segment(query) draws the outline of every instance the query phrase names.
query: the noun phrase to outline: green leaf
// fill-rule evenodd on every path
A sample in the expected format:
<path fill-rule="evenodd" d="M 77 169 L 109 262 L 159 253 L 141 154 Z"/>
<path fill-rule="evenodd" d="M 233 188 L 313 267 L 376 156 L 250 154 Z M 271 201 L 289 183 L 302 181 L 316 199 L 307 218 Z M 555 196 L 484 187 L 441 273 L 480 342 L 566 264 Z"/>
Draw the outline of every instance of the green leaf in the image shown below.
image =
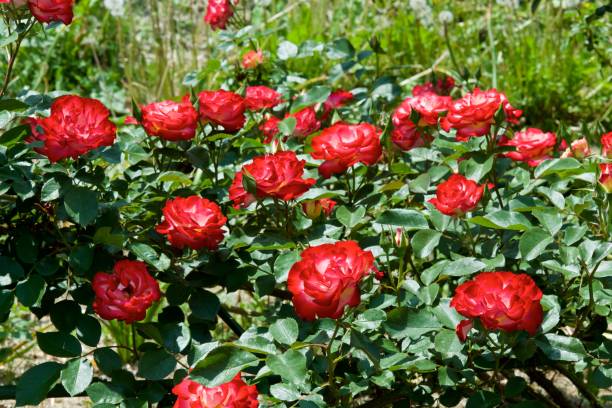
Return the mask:
<path fill-rule="evenodd" d="M 259 360 L 255 355 L 235 347 L 231 346 L 220 346 L 207 354 L 205 358 L 198 362 L 190 374 L 191 379 L 208 387 L 214 387 L 230 381 L 241 371 L 245 368 L 253 366 L 257 364 Z"/>
<path fill-rule="evenodd" d="M 478 391 L 468 399 L 466 404 L 466 408 L 492 408 L 498 406 L 501 402 L 501 397 L 496 393 L 489 391 L 480 390 Z"/>
<path fill-rule="evenodd" d="M 391 209 L 384 212 L 376 219 L 376 223 L 395 226 L 398 227 L 402 227 L 408 231 L 413 230 L 427 229 L 429 226 L 427 221 L 423 215 L 419 211 L 406 209 Z"/>
<path fill-rule="evenodd" d="M 46 362 L 29 369 L 21 376 L 17 384 L 16 391 L 16 406 L 33 405 L 38 405 L 45 399 L 49 391 L 54 384 L 59 379 L 62 365 L 55 362 Z"/>
<path fill-rule="evenodd" d="M 270 387 L 270 392 L 272 396 L 279 400 L 284 401 L 294 401 L 299 399 L 301 395 L 299 391 L 291 385 L 287 384 L 278 383 L 274 384 Z"/>
<path fill-rule="evenodd" d="M 427 310 L 421 310 L 417 312 L 404 307 L 399 307 L 388 312 L 387 316 L 387 320 L 384 325 L 386 331 L 392 338 L 397 339 L 408 337 L 415 339 L 426 333 L 437 330 L 441 328 L 441 324 L 433 314 Z"/>
<path fill-rule="evenodd" d="M 88 360 L 78 358 L 68 362 L 61 373 L 61 382 L 67 392 L 72 396 L 74 396 L 84 392 L 91 382 L 93 377 L 93 367 Z"/>
<path fill-rule="evenodd" d="M 173 355 L 162 349 L 157 350 L 151 350 L 144 353 L 140 358 L 138 365 L 138 376 L 150 380 L 162 380 L 174 371 L 177 363 Z"/>
<path fill-rule="evenodd" d="M 582 360 L 586 355 L 586 351 L 581 341 L 576 338 L 549 333 L 539 337 L 536 340 L 536 344 L 550 360 L 571 361 L 576 362 Z"/>
<path fill-rule="evenodd" d="M 123 401 L 125 399 L 118 390 L 116 385 L 99 382 L 94 382 L 85 390 L 90 399 L 96 404 L 96 408 L 100 404 L 117 404 Z"/>
<path fill-rule="evenodd" d="M 44 333 L 38 332 L 36 336 L 37 342 L 40 348 L 44 353 L 59 357 L 76 357 L 80 356 L 82 350 L 80 342 L 73 336 L 67 333 L 61 332 L 52 332 Z"/>
<path fill-rule="evenodd" d="M 0 145 L 3 145 L 9 147 L 17 143 L 26 138 L 26 136 L 30 134 L 30 129 L 29 125 L 20 125 L 9 130 L 3 133 L 0 137 Z"/>
<path fill-rule="evenodd" d="M 280 60 L 287 60 L 296 56 L 298 52 L 298 47 L 290 41 L 284 41 L 279 44 L 277 51 L 277 55 Z"/>
<path fill-rule="evenodd" d="M 98 211 L 98 201 L 96 192 L 80 187 L 70 187 L 64 197 L 64 204 L 67 214 L 77 223 L 84 226 L 90 224 L 96 219 Z"/>
<path fill-rule="evenodd" d="M 170 266 L 170 261 L 168 257 L 163 254 L 159 255 L 152 247 L 146 244 L 142 243 L 135 243 L 130 245 L 130 249 L 136 256 L 144 261 L 148 264 L 154 266 L 157 270 L 162 271 L 167 270 Z"/>
<path fill-rule="evenodd" d="M 52 201 L 59 198 L 61 186 L 58 181 L 52 178 L 46 181 L 43 185 L 41 189 L 41 201 L 45 202 Z"/>
<path fill-rule="evenodd" d="M 374 330 L 378 328 L 387 318 L 386 314 L 383 310 L 377 309 L 369 309 L 358 315 L 352 323 L 355 326 L 363 330 Z"/>
<path fill-rule="evenodd" d="M 297 97 L 292 106 L 291 112 L 293 113 L 302 109 L 308 107 L 312 106 L 316 104 L 325 102 L 331 93 L 332 89 L 328 86 L 314 86 L 305 93 Z"/>
<path fill-rule="evenodd" d="M 296 341 L 298 337 L 299 329 L 298 324 L 296 320 L 292 318 L 286 318 L 284 319 L 280 319 L 273 323 L 270 327 L 269 331 L 273 338 L 278 342 L 282 344 L 291 345 Z"/>
<path fill-rule="evenodd" d="M 160 332 L 163 342 L 164 347 L 171 353 L 180 353 L 188 346 L 191 339 L 191 334 L 188 325 L 181 323 L 169 323 L 160 326 Z"/>
<path fill-rule="evenodd" d="M 553 209 L 542 209 L 533 211 L 533 214 L 548 231 L 553 236 L 557 234 L 561 228 L 563 223 L 562 217 L 558 211 Z"/>
<path fill-rule="evenodd" d="M 542 332 L 544 333 L 548 332 L 554 328 L 559 323 L 560 319 L 560 314 L 561 310 L 560 306 L 558 302 L 557 296 L 553 295 L 544 295 L 541 300 L 541 304 L 545 311 L 543 321 L 540 327 Z"/>
<path fill-rule="evenodd" d="M 344 206 L 337 207 L 335 214 L 337 219 L 345 226 L 350 229 L 364 221 L 364 218 L 366 211 L 365 207 L 359 207 L 353 212 Z"/>
<path fill-rule="evenodd" d="M 115 351 L 110 348 L 100 348 L 95 350 L 94 355 L 94 359 L 98 368 L 105 374 L 109 376 L 113 376 L 113 372 L 120 370 L 122 366 L 122 361 L 119 355 Z"/>
<path fill-rule="evenodd" d="M 553 242 L 553 238 L 550 233 L 540 228 L 532 228 L 524 233 L 519 240 L 519 249 L 523 260 L 530 261 L 536 258 L 545 250 L 547 246 Z"/>
<path fill-rule="evenodd" d="M 78 339 L 85 344 L 91 347 L 96 347 L 100 341 L 102 328 L 98 320 L 90 315 L 82 315 L 79 319 L 77 325 L 77 330 L 76 334 Z"/>
<path fill-rule="evenodd" d="M 15 293 L 17 297 L 21 304 L 28 307 L 35 305 L 40 299 L 43 295 L 45 286 L 45 282 L 43 278 L 36 274 L 32 274 L 26 281 L 21 282 L 17 285 Z"/>
<path fill-rule="evenodd" d="M 201 290 L 192 294 L 189 302 L 189 306 L 193 315 L 199 319 L 210 321 L 215 321 L 220 307 L 220 301 L 216 295 L 206 290 Z"/>
<path fill-rule="evenodd" d="M 22 266 L 17 262 L 11 258 L 4 256 L 0 256 L 0 281 L 2 286 L 9 286 L 14 283 L 24 278 L 25 273 Z"/>
<path fill-rule="evenodd" d="M 555 159 L 547 160 L 538 165 L 534 172 L 534 176 L 538 178 L 553 174 L 557 175 L 562 176 L 562 173 L 572 170 L 581 169 L 582 167 L 581 163 L 577 160 L 573 158 L 561 158 L 559 159 Z"/>
<path fill-rule="evenodd" d="M 420 230 L 416 232 L 411 241 L 415 256 L 418 258 L 424 258 L 430 255 L 435 249 L 438 245 L 442 235 L 440 232 L 428 229 Z"/>
<path fill-rule="evenodd" d="M 277 283 L 281 283 L 286 282 L 289 272 L 291 268 L 296 262 L 300 260 L 300 251 L 289 251 L 283 253 L 277 257 L 274 263 L 274 274 L 276 278 Z"/>
<path fill-rule="evenodd" d="M 285 380 L 291 383 L 296 384 L 304 383 L 307 378 L 307 372 L 306 365 L 307 361 L 305 356 L 298 351 L 291 349 L 280 355 L 270 355 L 266 360 L 266 364 L 274 374 L 281 376 Z"/>
<path fill-rule="evenodd" d="M 443 329 L 436 334 L 434 342 L 435 350 L 441 354 L 445 358 L 449 358 L 456 354 L 461 352 L 463 348 L 463 344 L 462 344 L 454 330 Z"/>
<path fill-rule="evenodd" d="M 52 322 L 57 329 L 61 331 L 68 332 L 72 331 L 76 327 L 81 315 L 81 308 L 77 302 L 70 300 L 63 300 L 51 306 L 50 317 Z"/>
<path fill-rule="evenodd" d="M 468 219 L 468 222 L 490 228 L 497 229 L 523 231 L 529 229 L 532 225 L 525 216 L 516 212 L 511 212 L 503 210 L 499 210 L 486 215 L 487 216 L 477 216 Z"/>
<path fill-rule="evenodd" d="M 283 120 L 278 123 L 278 129 L 281 133 L 281 134 L 285 136 L 289 136 L 293 135 L 297 122 L 296 118 L 294 117 L 289 116 Z"/>

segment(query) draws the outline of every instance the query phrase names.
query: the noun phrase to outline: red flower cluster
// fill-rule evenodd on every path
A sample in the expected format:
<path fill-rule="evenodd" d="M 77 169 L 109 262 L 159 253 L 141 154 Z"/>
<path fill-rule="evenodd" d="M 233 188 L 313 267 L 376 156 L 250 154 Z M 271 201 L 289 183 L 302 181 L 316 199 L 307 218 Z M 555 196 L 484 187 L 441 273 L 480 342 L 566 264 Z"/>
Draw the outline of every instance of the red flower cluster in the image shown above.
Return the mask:
<path fill-rule="evenodd" d="M 372 165 L 376 163 L 382 154 L 382 149 L 380 141 L 381 130 L 370 124 L 364 123 L 354 125 L 339 122 L 324 130 L 312 139 L 312 149 L 311 156 L 316 159 L 321 159 L 326 161 L 319 167 L 319 173 L 325 178 L 331 177 L 331 175 L 343 172 L 353 165 L 359 162 L 368 165 Z"/>
<path fill-rule="evenodd" d="M 602 155 L 608 158 L 612 158 L 612 132 L 609 132 L 602 135 L 601 140 L 602 151 Z"/>
<path fill-rule="evenodd" d="M 327 120 L 332 111 L 340 108 L 344 106 L 348 103 L 353 100 L 354 96 L 351 92 L 343 90 L 338 90 L 333 92 L 332 92 L 325 102 L 323 104 L 323 112 L 322 119 Z"/>
<path fill-rule="evenodd" d="M 525 162 L 530 166 L 535 167 L 543 161 L 550 158 L 556 144 L 557 138 L 555 134 L 551 132 L 545 132 L 536 128 L 527 128 L 526 130 L 515 133 L 512 139 L 504 137 L 499 142 L 499 146 L 512 146 L 516 148 L 516 151 L 507 152 L 503 155 L 512 159 L 512 160 Z"/>
<path fill-rule="evenodd" d="M 460 285 L 456 290 L 450 304 L 462 315 L 470 319 L 480 319 L 485 328 L 492 330 L 502 330 L 508 332 L 523 330 L 534 336 L 543 321 L 543 311 L 540 301 L 542 297 L 542 292 L 536 285 L 532 278 L 525 274 L 515 274 L 511 272 L 486 272 L 478 274 L 474 279 Z M 464 321 L 457 326 L 457 334 L 463 342 L 470 328 L 469 322 Z"/>
<path fill-rule="evenodd" d="M 157 281 L 149 274 L 145 263 L 138 261 L 122 260 L 115 263 L 112 274 L 100 272 L 95 275 L 92 282 L 92 286 L 95 293 L 95 299 L 93 303 L 93 309 L 100 317 L 106 320 L 116 319 L 131 323 L 144 319 L 147 310 L 153 302 L 159 300 L 161 295 Z"/>
<path fill-rule="evenodd" d="M 68 25 L 72 22 L 73 16 L 73 12 L 74 0 L 28 0 L 27 3 L 31 13 L 40 23 L 48 23 L 58 21 Z"/>
<path fill-rule="evenodd" d="M 28 141 L 42 141 L 45 145 L 34 149 L 39 153 L 48 157 L 52 163 L 69 157 L 75 158 L 101 146 L 109 146 L 113 144 L 116 136 L 116 126 L 109 120 L 110 112 L 100 101 L 72 95 L 58 97 L 52 104 L 50 117 L 44 118 L 30 118 L 25 121 L 31 126 L 32 137 Z"/>
<path fill-rule="evenodd" d="M 243 55 L 242 60 L 242 67 L 245 69 L 254 69 L 259 65 L 263 63 L 264 59 L 263 52 L 260 50 L 251 50 Z"/>
<path fill-rule="evenodd" d="M 429 200 L 438 210 L 444 214 L 451 216 L 461 216 L 470 211 L 476 208 L 482 197 L 484 189 L 484 186 L 478 184 L 472 180 L 470 180 L 459 174 L 453 174 L 449 179 L 437 186 L 436 197 Z"/>
<path fill-rule="evenodd" d="M 172 393 L 178 397 L 173 407 L 174 408 L 259 408 L 257 387 L 254 385 L 247 385 L 242 379 L 239 373 L 233 380 L 220 386 L 208 388 L 187 378 L 184 379 L 172 389 Z"/>
<path fill-rule="evenodd" d="M 224 235 L 223 227 L 227 220 L 221 211 L 220 207 L 215 203 L 199 196 L 192 196 L 185 198 L 179 197 L 167 201 L 163 209 L 164 221 L 155 228 L 158 233 L 167 235 L 168 240 L 173 247 L 182 248 L 186 247 L 197 250 L 204 248 L 211 250 L 216 250 L 223 239 Z"/>
<path fill-rule="evenodd" d="M 228 132 L 238 132 L 243 126 L 246 119 L 244 114 L 246 106 L 243 98 L 239 95 L 235 93 L 223 90 L 216 91 L 204 91 L 199 94 L 199 110 L 201 119 L 223 127 Z"/>
<path fill-rule="evenodd" d="M 293 151 L 283 151 L 275 154 L 255 157 L 251 163 L 243 166 L 241 171 L 237 173 L 229 190 L 229 197 L 234 203 L 235 208 L 246 207 L 259 198 L 269 197 L 287 201 L 297 198 L 306 192 L 317 181 L 311 178 L 307 179 L 302 178 L 304 172 L 305 160 L 299 160 Z M 254 195 L 244 189 L 243 182 L 244 172 L 254 180 L 256 191 Z"/>
<path fill-rule="evenodd" d="M 319 130 L 322 123 L 317 118 L 314 107 L 307 107 L 292 114 L 285 115 L 285 118 L 292 117 L 296 119 L 296 125 L 292 135 L 298 138 L 303 138 Z M 279 133 L 278 127 L 279 119 L 273 116 L 271 116 L 268 120 L 261 125 L 260 129 L 265 135 L 264 143 L 270 143 L 274 137 Z"/>
<path fill-rule="evenodd" d="M 448 113 L 441 121 L 441 127 L 447 132 L 453 129 L 457 130 L 456 137 L 458 141 L 467 141 L 470 137 L 483 136 L 490 132 L 490 128 L 494 121 L 495 114 L 501 106 L 505 114 L 507 122 L 516 124 L 523 112 L 511 106 L 505 94 L 501 93 L 494 89 L 483 91 L 477 88 L 473 92 L 465 95 L 461 98 L 452 102 L 449 106 Z"/>
<path fill-rule="evenodd" d="M 455 82 L 453 78 L 448 76 L 437 80 L 435 84 L 431 82 L 428 82 L 422 85 L 417 85 L 413 87 L 412 91 L 412 95 L 415 96 L 421 95 L 427 93 L 434 93 L 440 95 L 449 95 L 455 85 Z"/>
<path fill-rule="evenodd" d="M 245 105 L 247 109 L 254 111 L 273 108 L 282 102 L 282 95 L 267 86 L 250 86 L 246 88 Z"/>
<path fill-rule="evenodd" d="M 233 16 L 234 12 L 232 4 L 230 0 L 208 0 L 207 11 L 204 20 L 207 23 L 214 29 L 225 29 L 230 18 Z"/>
<path fill-rule="evenodd" d="M 374 263 L 374 258 L 371 252 L 362 250 L 355 241 L 343 241 L 332 244 L 324 244 L 308 248 L 302 252 L 300 261 L 296 262 L 289 272 L 287 284 L 289 290 L 293 295 L 293 302 L 297 315 L 304 320 L 313 320 L 317 318 L 340 318 L 346 306 L 356 307 L 360 302 L 359 281 L 370 272 L 377 272 Z"/>
<path fill-rule="evenodd" d="M 189 140 L 195 136 L 198 122 L 198 114 L 190 101 L 189 95 L 185 95 L 180 103 L 168 100 L 147 105 L 142 108 L 142 124 L 147 134 L 151 136 L 156 136 L 166 140 L 172 141 Z"/>
<path fill-rule="evenodd" d="M 332 213 L 334 208 L 337 203 L 333 200 L 326 198 L 316 200 L 311 200 L 307 201 L 302 204 L 302 208 L 307 217 L 313 220 L 317 219 L 323 215 L 328 218 Z"/>

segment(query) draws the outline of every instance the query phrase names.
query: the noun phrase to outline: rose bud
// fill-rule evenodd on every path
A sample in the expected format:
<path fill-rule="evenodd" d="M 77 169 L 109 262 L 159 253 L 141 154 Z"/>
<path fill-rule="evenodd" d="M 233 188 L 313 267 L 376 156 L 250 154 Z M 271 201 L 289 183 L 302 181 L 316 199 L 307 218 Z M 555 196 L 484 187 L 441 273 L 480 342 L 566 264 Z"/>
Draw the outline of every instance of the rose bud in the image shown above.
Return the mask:
<path fill-rule="evenodd" d="M 311 156 L 316 159 L 321 159 L 326 161 L 319 167 L 319 172 L 323 178 L 328 178 L 335 174 L 342 173 L 355 164 L 360 162 L 366 165 L 372 165 L 376 163 L 382 154 L 382 149 L 380 141 L 381 130 L 370 124 L 364 123 L 353 125 L 341 122 L 339 122 L 324 130 L 312 139 L 312 149 Z"/>
<path fill-rule="evenodd" d="M 612 194 L 612 163 L 603 163 L 599 165 L 601 174 L 600 173 L 599 182 L 600 184 L 608 194 Z"/>
<path fill-rule="evenodd" d="M 557 141 L 556 133 L 546 132 L 536 128 L 526 128 L 528 129 L 515 133 L 513 139 L 508 139 L 504 136 L 499 143 L 500 146 L 512 146 L 516 148 L 516 151 L 506 152 L 503 155 L 512 159 L 512 160 L 525 162 L 533 168 L 545 160 L 550 159 Z"/>
<path fill-rule="evenodd" d="M 307 217 L 313 220 L 318 219 L 322 214 L 326 217 L 328 217 L 332 214 L 334 206 L 337 204 L 334 200 L 324 198 L 317 200 L 311 200 L 307 201 L 302 204 L 302 208 Z"/>
<path fill-rule="evenodd" d="M 394 145 L 404 151 L 408 151 L 416 147 L 421 147 L 428 143 L 433 139 L 428 134 L 420 132 L 414 125 L 402 125 L 395 128 L 391 133 L 391 139 Z"/>
<path fill-rule="evenodd" d="M 353 100 L 354 96 L 351 92 L 342 90 L 338 90 L 333 92 L 332 92 L 325 102 L 323 104 L 323 112 L 322 119 L 327 120 L 332 111 L 340 108 L 344 106 L 348 103 Z"/>
<path fill-rule="evenodd" d="M 146 132 L 150 136 L 156 136 L 166 140 L 172 141 L 189 140 L 195 137 L 198 121 L 198 114 L 190 101 L 189 95 L 185 95 L 180 103 L 168 100 L 147 105 L 142 108 L 142 124 Z"/>
<path fill-rule="evenodd" d="M 260 50 L 254 51 L 256 50 L 249 50 L 242 58 L 242 67 L 245 69 L 253 69 L 262 64 L 264 60 L 263 52 Z"/>
<path fill-rule="evenodd" d="M 224 239 L 224 232 L 223 227 L 227 220 L 221 211 L 220 207 L 215 203 L 199 196 L 191 196 L 186 198 L 180 197 L 168 200 L 163 209 L 164 221 L 155 228 L 158 233 L 166 235 L 171 245 L 180 249 L 187 247 L 196 250 L 204 248 L 213 251 L 218 249 L 219 243 Z"/>
<path fill-rule="evenodd" d="M 232 17 L 234 12 L 232 4 L 229 0 L 208 0 L 207 11 L 204 20 L 207 23 L 214 29 L 225 29 L 230 18 Z"/>
<path fill-rule="evenodd" d="M 266 86 L 250 86 L 246 88 L 245 106 L 247 110 L 255 111 L 274 107 L 282 102 L 281 94 Z"/>
<path fill-rule="evenodd" d="M 66 25 L 68 25 L 72 22 L 73 16 L 73 10 L 74 0 L 28 0 L 28 6 L 32 15 L 41 23 L 49 23 L 57 21 L 60 21 Z"/>
<path fill-rule="evenodd" d="M 453 174 L 444 182 L 437 186 L 436 196 L 427 201 L 431 203 L 442 213 L 451 216 L 462 216 L 466 213 L 475 209 L 480 201 L 484 191 L 484 186 L 466 178 L 462 175 L 458 174 Z"/>
<path fill-rule="evenodd" d="M 468 319 L 464 319 L 459 322 L 456 327 L 456 334 L 458 338 L 459 338 L 461 342 L 465 342 L 470 331 L 473 327 L 474 325 L 472 320 Z"/>
<path fill-rule="evenodd" d="M 255 157 L 251 163 L 243 166 L 241 171 L 237 173 L 229 190 L 229 197 L 234 203 L 234 208 L 244 208 L 257 199 L 269 197 L 287 201 L 297 198 L 306 192 L 317 181 L 311 178 L 303 179 L 305 160 L 299 160 L 293 151 L 284 151 L 273 154 Z M 255 186 L 255 191 L 251 192 L 244 189 L 243 181 L 245 172 L 253 179 Z"/>
<path fill-rule="evenodd" d="M 32 137 L 28 138 L 28 142 L 41 141 L 43 146 L 34 149 L 39 153 L 47 157 L 52 163 L 69 157 L 75 158 L 99 147 L 113 145 L 116 135 L 116 126 L 109 120 L 110 112 L 100 101 L 72 95 L 58 97 L 52 104 L 50 116 L 46 118 L 30 118 L 25 121 L 31 126 Z"/>
<path fill-rule="evenodd" d="M 209 121 L 217 125 L 223 126 L 225 131 L 234 133 L 240 130 L 243 126 L 246 119 L 244 115 L 245 109 L 245 101 L 241 96 L 235 93 L 223 90 L 216 91 L 204 91 L 199 94 L 199 110 L 200 116 L 203 121 Z"/>
<path fill-rule="evenodd" d="M 473 279 L 458 286 L 450 303 L 461 315 L 470 319 L 479 319 L 485 328 L 489 330 L 502 330 L 508 332 L 524 330 L 531 335 L 535 335 L 543 320 L 543 310 L 540 302 L 543 294 L 531 277 L 525 274 L 515 274 L 511 272 L 487 272 L 479 274 Z M 467 336 L 468 327 L 467 323 L 461 322 L 457 328 L 460 339 L 463 335 Z"/>
<path fill-rule="evenodd" d="M 233 380 L 218 386 L 208 388 L 185 377 L 180 383 L 173 387 L 172 393 L 178 397 L 173 408 L 205 408 L 209 407 L 228 408 L 255 408 L 259 407 L 258 398 L 258 392 L 255 385 L 247 385 L 242 379 L 240 373 L 235 376 Z"/>
<path fill-rule="evenodd" d="M 522 111 L 512 107 L 508 101 L 506 96 L 494 89 L 485 91 L 475 88 L 473 92 L 467 94 L 461 98 L 452 102 L 449 106 L 447 115 L 441 120 L 440 124 L 443 129 L 448 132 L 452 129 L 457 129 L 456 138 L 459 141 L 466 141 L 473 137 L 483 136 L 489 133 L 491 125 L 494 123 L 496 113 L 501 106 L 509 123 L 517 123 Z"/>
<path fill-rule="evenodd" d="M 578 159 L 582 159 L 592 154 L 586 138 L 582 138 L 577 140 L 576 140 L 571 143 L 571 147 L 565 149 L 565 150 L 561 156 L 563 158 L 574 157 Z"/>
<path fill-rule="evenodd" d="M 270 116 L 263 124 L 259 126 L 259 130 L 260 129 L 264 135 L 264 143 L 268 144 L 273 140 L 274 136 L 279 134 L 278 125 L 281 120 L 274 116 Z"/>
<path fill-rule="evenodd" d="M 106 320 L 111 320 L 115 319 L 124 321 L 129 324 L 144 319 L 148 308 L 161 297 L 158 282 L 150 275 L 144 262 L 127 260 L 122 260 L 115 263 L 112 274 L 100 272 L 96 273 L 92 282 L 92 287 L 95 294 L 93 309 L 100 317 Z"/>
<path fill-rule="evenodd" d="M 297 315 L 304 320 L 313 320 L 317 318 L 328 318 L 337 319 L 341 317 L 346 306 L 355 307 L 360 303 L 359 281 L 371 272 L 378 272 L 374 266 L 374 258 L 372 252 L 362 250 L 355 241 L 344 241 L 333 244 L 324 244 L 307 248 L 302 252 L 300 260 L 293 265 L 289 272 L 287 283 L 288 289 L 293 295 L 292 299 Z"/>
<path fill-rule="evenodd" d="M 602 155 L 608 158 L 612 158 L 612 132 L 609 132 L 601 136 Z"/>

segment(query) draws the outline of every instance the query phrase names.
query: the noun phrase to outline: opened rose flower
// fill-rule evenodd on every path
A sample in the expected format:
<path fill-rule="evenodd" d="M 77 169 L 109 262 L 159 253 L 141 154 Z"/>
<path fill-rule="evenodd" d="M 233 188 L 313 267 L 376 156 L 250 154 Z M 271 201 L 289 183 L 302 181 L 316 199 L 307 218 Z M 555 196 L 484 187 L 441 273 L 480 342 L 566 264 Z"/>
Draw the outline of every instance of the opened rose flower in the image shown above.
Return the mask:
<path fill-rule="evenodd" d="M 171 141 L 190 140 L 195 136 L 198 123 L 198 113 L 191 103 L 189 95 L 185 95 L 180 102 L 176 102 L 168 100 L 154 103 L 145 106 L 141 108 L 142 118 L 142 125 L 149 136 L 156 136 Z"/>
<path fill-rule="evenodd" d="M 444 214 L 451 216 L 461 216 L 475 209 L 480 201 L 484 191 L 484 186 L 466 178 L 462 175 L 458 174 L 453 174 L 445 181 L 437 186 L 435 197 L 429 200 L 438 210 Z"/>
<path fill-rule="evenodd" d="M 245 103 L 246 109 L 254 111 L 273 108 L 282 102 L 282 95 L 267 86 L 250 86 L 246 88 L 246 94 Z"/>
<path fill-rule="evenodd" d="M 223 126 L 224 130 L 233 133 L 239 131 L 243 126 L 246 119 L 244 114 L 246 107 L 244 99 L 239 95 L 229 91 L 219 90 L 217 91 L 204 91 L 199 94 L 199 113 L 202 120 L 218 125 Z"/>
<path fill-rule="evenodd" d="M 209 24 L 213 29 L 225 29 L 230 19 L 234 13 L 232 2 L 229 0 L 208 0 L 207 9 L 206 14 L 204 18 L 205 22 Z M 237 0 L 234 2 L 237 3 Z"/>
<path fill-rule="evenodd" d="M 529 128 L 515 133 L 512 139 L 504 137 L 499 142 L 499 146 L 510 146 L 516 149 L 513 151 L 505 152 L 504 156 L 511 158 L 512 160 L 525 162 L 530 166 L 535 167 L 543 161 L 552 158 L 552 153 L 557 142 L 557 137 L 555 133 L 549 132 L 545 132 L 536 128 Z"/>
<path fill-rule="evenodd" d="M 41 23 L 48 23 L 60 21 L 68 26 L 73 21 L 73 14 L 74 0 L 28 0 L 27 4 L 33 16 Z"/>
<path fill-rule="evenodd" d="M 97 272 L 92 280 L 92 287 L 95 294 L 93 309 L 100 317 L 106 320 L 120 320 L 131 323 L 144 319 L 148 308 L 156 301 L 160 299 L 161 294 L 157 281 L 150 275 L 144 262 L 127 260 L 122 260 L 115 263 L 112 273 Z"/>
<path fill-rule="evenodd" d="M 183 379 L 180 383 L 173 387 L 172 392 L 177 398 L 173 408 L 255 408 L 259 407 L 258 396 L 258 392 L 255 385 L 248 385 L 242 380 L 240 372 L 231 381 L 215 387 L 208 387 L 193 381 L 188 378 Z"/>

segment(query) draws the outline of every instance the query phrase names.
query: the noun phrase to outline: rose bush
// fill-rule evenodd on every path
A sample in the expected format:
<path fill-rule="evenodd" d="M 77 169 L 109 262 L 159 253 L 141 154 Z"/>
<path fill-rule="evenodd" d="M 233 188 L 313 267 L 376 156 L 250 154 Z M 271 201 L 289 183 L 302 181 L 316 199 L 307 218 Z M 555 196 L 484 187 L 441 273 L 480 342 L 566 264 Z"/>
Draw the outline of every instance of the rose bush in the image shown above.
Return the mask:
<path fill-rule="evenodd" d="M 0 100 L 2 130 L 0 136 L 0 321 L 24 307 L 42 321 L 34 341 L 49 361 L 30 365 L 15 383 L 0 387 L 0 397 L 13 391 L 17 406 L 36 405 L 51 396 L 87 396 L 95 407 L 165 407 L 186 408 L 458 406 L 477 407 L 569 407 L 575 394 L 592 407 L 604 407 L 612 380 L 609 331 L 612 302 L 612 245 L 610 241 L 612 173 L 610 133 L 600 125 L 550 128 L 527 120 L 510 90 L 487 88 L 488 77 L 469 78 L 463 72 L 441 77 L 435 65 L 430 83 L 378 75 L 378 56 L 386 51 L 372 39 L 358 50 L 348 39 L 297 45 L 286 40 L 269 48 L 254 26 L 233 32 L 229 28 L 243 24 L 245 2 L 208 1 L 204 20 L 217 31 L 221 51 L 231 53 L 231 62 L 201 68 L 214 72 L 215 84 L 195 72 L 174 95 L 127 103 L 118 108 L 86 96 L 11 92 Z M 3 2 L 14 26 L 27 24 L 35 36 L 37 13 Z M 301 78 L 301 66 L 311 59 L 316 67 L 326 58 L 334 64 L 318 78 Z M 72 2 L 30 2 L 65 10 Z"/>

